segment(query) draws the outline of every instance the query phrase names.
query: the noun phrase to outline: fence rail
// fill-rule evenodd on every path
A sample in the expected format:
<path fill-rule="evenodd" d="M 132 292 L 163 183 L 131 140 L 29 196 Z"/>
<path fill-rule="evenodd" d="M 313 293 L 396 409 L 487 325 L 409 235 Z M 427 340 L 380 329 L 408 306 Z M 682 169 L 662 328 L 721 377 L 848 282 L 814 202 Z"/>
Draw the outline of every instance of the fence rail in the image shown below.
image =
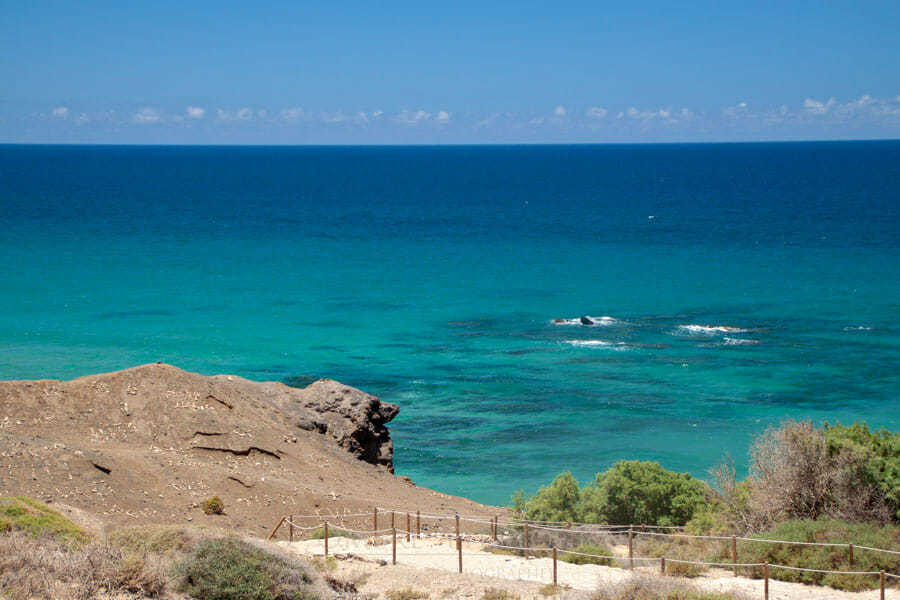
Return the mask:
<path fill-rule="evenodd" d="M 478 553 L 463 553 L 461 523 L 471 523 L 490 526 L 489 543 L 479 539 L 485 548 L 522 552 L 527 560 L 531 556 L 552 555 L 552 584 L 558 583 L 557 564 L 559 553 L 607 561 L 628 562 L 629 568 L 634 568 L 635 561 L 646 563 L 658 563 L 662 574 L 667 572 L 666 564 L 680 564 L 733 569 L 736 577 L 739 568 L 763 568 L 764 599 L 768 600 L 769 576 L 770 569 L 826 574 L 835 574 L 861 576 L 878 576 L 881 600 L 885 598 L 886 577 L 900 581 L 900 574 L 883 571 L 826 570 L 764 562 L 738 563 L 737 541 L 798 546 L 847 547 L 849 566 L 854 566 L 853 549 L 900 556 L 900 551 L 859 545 L 848 542 L 805 542 L 786 540 L 775 540 L 737 536 L 696 535 L 647 530 L 681 530 L 675 527 L 642 525 L 600 525 L 581 523 L 518 520 L 493 516 L 432 515 L 414 511 L 404 511 L 375 507 L 372 512 L 328 515 L 285 515 L 268 536 L 273 539 L 281 527 L 287 526 L 289 540 L 293 542 L 296 530 L 302 533 L 318 530 L 323 531 L 325 556 L 329 554 L 328 538 L 345 532 L 363 536 L 376 537 L 390 535 L 392 547 L 392 563 L 397 564 L 397 535 L 405 536 L 406 540 L 419 539 L 455 539 L 458 558 L 458 571 L 463 573 L 463 556 L 478 556 Z M 731 562 L 713 562 L 689 560 L 665 556 L 648 557 L 634 556 L 634 536 L 649 536 L 666 538 L 731 541 Z M 538 547 L 529 543 L 529 530 L 558 532 L 580 535 L 628 535 L 628 557 L 621 557 L 594 554 L 556 547 Z M 509 528 L 522 528 L 524 535 L 524 546 L 517 546 L 499 543 L 499 530 L 501 526 Z M 454 523 L 454 533 L 422 532 L 421 519 L 438 520 L 439 524 Z M 372 518 L 372 529 L 355 529 L 333 521 Z M 391 528 L 378 528 L 379 516 L 390 519 Z M 411 552 L 399 556 L 426 556 L 447 554 Z M 406 519 L 406 528 L 398 527 L 396 521 L 398 515 Z M 297 521 L 315 519 L 312 525 L 300 525 Z M 378 553 L 352 552 L 359 555 L 381 555 Z"/>

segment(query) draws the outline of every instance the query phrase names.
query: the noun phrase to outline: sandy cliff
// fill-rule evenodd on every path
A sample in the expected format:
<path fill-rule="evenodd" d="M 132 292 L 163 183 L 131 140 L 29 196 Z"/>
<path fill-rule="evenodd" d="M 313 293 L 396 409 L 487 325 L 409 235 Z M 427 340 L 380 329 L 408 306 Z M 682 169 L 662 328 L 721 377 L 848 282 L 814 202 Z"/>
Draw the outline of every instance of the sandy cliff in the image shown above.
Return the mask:
<path fill-rule="evenodd" d="M 82 513 L 105 525 L 192 521 L 262 534 L 285 514 L 371 510 L 372 505 L 419 508 L 424 512 L 494 514 L 476 503 L 414 486 L 408 480 L 393 475 L 393 447 L 386 424 L 397 414 L 397 407 L 335 381 L 321 380 L 301 390 L 278 383 L 259 383 L 228 375 L 208 377 L 163 364 L 150 364 L 117 372 L 64 381 L 0 381 L 0 494 L 25 494 Z M 196 507 L 204 498 L 218 494 L 226 503 L 226 516 L 206 516 Z"/>

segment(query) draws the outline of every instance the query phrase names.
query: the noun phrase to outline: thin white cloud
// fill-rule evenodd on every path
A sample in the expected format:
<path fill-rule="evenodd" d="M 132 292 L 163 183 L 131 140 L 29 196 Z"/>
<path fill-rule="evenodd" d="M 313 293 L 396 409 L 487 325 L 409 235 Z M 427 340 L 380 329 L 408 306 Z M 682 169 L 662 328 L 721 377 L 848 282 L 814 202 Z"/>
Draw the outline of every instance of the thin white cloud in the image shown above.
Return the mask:
<path fill-rule="evenodd" d="M 435 118 L 439 123 L 446 123 L 450 121 L 451 117 L 449 112 L 445 110 L 440 110 L 437 114 Z"/>
<path fill-rule="evenodd" d="M 143 107 L 133 117 L 134 122 L 142 124 L 153 124 L 162 122 L 163 118 L 159 110 L 151 107 Z"/>
<path fill-rule="evenodd" d="M 603 107 L 595 106 L 587 109 L 585 114 L 588 118 L 595 119 L 602 119 L 606 117 L 609 111 Z"/>
<path fill-rule="evenodd" d="M 202 119 L 205 115 L 206 111 L 203 107 L 188 106 L 186 109 L 187 116 L 192 119 Z"/>
<path fill-rule="evenodd" d="M 407 109 L 403 109 L 395 118 L 395 120 L 400 123 L 408 125 L 415 125 L 423 121 L 427 121 L 431 117 L 430 113 L 423 110 L 411 111 Z"/>
<path fill-rule="evenodd" d="M 290 108 L 286 108 L 281 110 L 279 114 L 282 119 L 289 122 L 296 122 L 307 118 L 307 114 L 302 107 L 292 107 Z"/>
<path fill-rule="evenodd" d="M 829 112 L 833 108 L 836 103 L 836 99 L 831 98 L 825 103 L 809 98 L 804 101 L 804 109 L 808 112 L 815 115 L 823 115 Z"/>
<path fill-rule="evenodd" d="M 55 117 L 63 119 L 67 118 L 69 114 L 69 110 L 66 106 L 61 106 L 53 109 L 51 114 Z"/>
<path fill-rule="evenodd" d="M 556 107 L 555 108 L 553 112 L 554 116 L 559 117 L 565 117 L 567 113 L 567 111 L 565 107 L 561 105 L 560 105 Z"/>

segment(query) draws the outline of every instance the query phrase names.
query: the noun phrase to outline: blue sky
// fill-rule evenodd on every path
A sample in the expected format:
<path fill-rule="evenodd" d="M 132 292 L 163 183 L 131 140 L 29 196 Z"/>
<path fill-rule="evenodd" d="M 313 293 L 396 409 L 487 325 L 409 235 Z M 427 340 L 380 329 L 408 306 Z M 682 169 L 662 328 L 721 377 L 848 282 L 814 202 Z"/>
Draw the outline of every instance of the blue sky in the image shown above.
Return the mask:
<path fill-rule="evenodd" d="M 900 2 L 665 2 L 621 3 L 587 2 L 234 2 L 75 2 L 0 0 L 0 142 L 214 143 L 388 143 L 619 142 L 881 138 L 900 136 Z"/>

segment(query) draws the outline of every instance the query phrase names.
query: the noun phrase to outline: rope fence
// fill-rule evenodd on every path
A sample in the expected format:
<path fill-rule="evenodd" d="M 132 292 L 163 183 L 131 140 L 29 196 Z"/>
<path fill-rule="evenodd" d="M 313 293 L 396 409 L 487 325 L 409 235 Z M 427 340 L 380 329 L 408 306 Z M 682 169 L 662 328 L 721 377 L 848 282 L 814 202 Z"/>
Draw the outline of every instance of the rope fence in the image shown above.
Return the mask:
<path fill-rule="evenodd" d="M 659 564 L 661 574 L 667 574 L 666 563 L 733 569 L 736 577 L 739 569 L 761 569 L 764 582 L 764 599 L 768 600 L 769 574 L 771 569 L 822 574 L 833 574 L 853 576 L 879 576 L 880 599 L 885 599 L 886 579 L 900 580 L 900 574 L 883 571 L 833 570 L 802 567 L 764 562 L 738 563 L 737 542 L 847 548 L 850 568 L 854 563 L 854 549 L 900 556 L 900 551 L 839 542 L 809 542 L 715 535 L 694 535 L 681 532 L 682 528 L 671 526 L 629 525 L 599 525 L 580 523 L 519 520 L 499 517 L 423 514 L 419 511 L 404 511 L 375 507 L 371 513 L 356 513 L 329 515 L 288 515 L 282 518 L 269 535 L 272 540 L 283 526 L 287 528 L 289 541 L 294 541 L 295 533 L 304 536 L 313 531 L 322 531 L 325 557 L 329 555 L 329 538 L 345 538 L 347 533 L 372 538 L 368 543 L 382 546 L 391 544 L 391 563 L 397 564 L 397 557 L 436 556 L 448 557 L 448 553 L 432 552 L 397 552 L 397 538 L 398 534 L 415 548 L 415 541 L 421 539 L 437 539 L 455 542 L 459 573 L 463 572 L 463 557 L 480 557 L 485 555 L 463 551 L 463 540 L 479 542 L 484 548 L 523 553 L 525 559 L 550 556 L 552 563 L 552 583 L 558 585 L 558 558 L 560 554 L 595 559 L 600 564 L 626 564 L 632 570 L 637 562 L 643 564 Z M 713 540 L 720 542 L 731 542 L 731 562 L 716 562 L 684 559 L 666 556 L 634 556 L 634 540 L 637 535 L 668 539 Z M 609 556 L 556 547 L 541 547 L 531 543 L 530 536 L 539 531 L 580 535 L 628 535 L 628 556 Z M 524 545 L 499 544 L 500 527 L 519 530 L 523 533 Z M 355 529 L 333 521 L 371 518 L 372 529 Z M 422 519 L 437 521 L 438 530 L 448 524 L 453 524 L 454 532 L 428 531 L 428 525 L 422 526 Z M 347 549 L 348 555 L 375 556 L 386 559 L 385 552 L 363 552 Z M 484 527 L 477 533 L 464 534 L 462 527 L 466 522 Z M 379 517 L 390 520 L 390 528 L 379 528 Z M 300 525 L 297 521 L 312 519 L 318 521 L 313 526 Z M 549 573 L 549 567 L 536 568 L 536 572 Z M 402 524 L 404 517 L 406 527 L 398 526 L 398 515 Z M 512 566 L 512 570 L 522 571 L 521 567 Z M 489 526 L 489 535 L 483 532 Z M 532 571 L 525 565 L 525 571 Z"/>

